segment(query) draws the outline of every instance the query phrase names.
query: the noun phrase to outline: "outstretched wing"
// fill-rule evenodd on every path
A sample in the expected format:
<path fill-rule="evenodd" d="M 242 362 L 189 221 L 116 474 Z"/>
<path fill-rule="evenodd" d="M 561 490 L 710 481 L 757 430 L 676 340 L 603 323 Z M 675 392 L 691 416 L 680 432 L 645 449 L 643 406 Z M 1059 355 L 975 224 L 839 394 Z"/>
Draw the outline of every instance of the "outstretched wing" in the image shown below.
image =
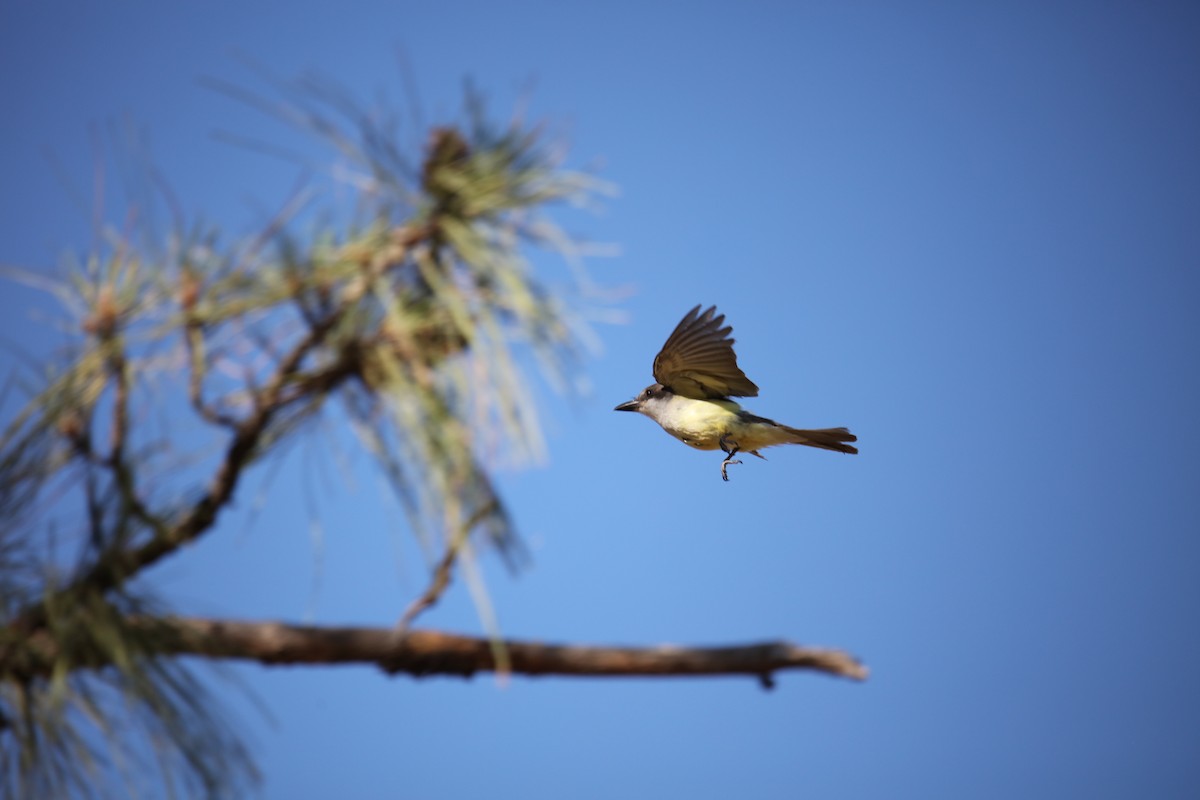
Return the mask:
<path fill-rule="evenodd" d="M 653 373 L 655 380 L 676 394 L 696 399 L 714 399 L 735 396 L 758 396 L 758 387 L 748 379 L 738 366 L 733 348 L 734 339 L 730 338 L 731 326 L 722 327 L 725 315 L 716 315 L 715 305 L 701 313 L 699 304 L 684 317 L 671 334 L 654 360 Z"/>

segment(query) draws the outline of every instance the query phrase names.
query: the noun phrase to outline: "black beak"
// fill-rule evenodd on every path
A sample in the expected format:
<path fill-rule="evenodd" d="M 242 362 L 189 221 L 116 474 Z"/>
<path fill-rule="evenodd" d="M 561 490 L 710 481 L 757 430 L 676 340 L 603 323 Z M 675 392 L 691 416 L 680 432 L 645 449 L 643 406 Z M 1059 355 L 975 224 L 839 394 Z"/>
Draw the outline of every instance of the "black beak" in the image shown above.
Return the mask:
<path fill-rule="evenodd" d="M 615 411 L 638 411 L 640 406 L 639 402 L 636 400 L 630 400 L 619 405 L 614 408 Z"/>

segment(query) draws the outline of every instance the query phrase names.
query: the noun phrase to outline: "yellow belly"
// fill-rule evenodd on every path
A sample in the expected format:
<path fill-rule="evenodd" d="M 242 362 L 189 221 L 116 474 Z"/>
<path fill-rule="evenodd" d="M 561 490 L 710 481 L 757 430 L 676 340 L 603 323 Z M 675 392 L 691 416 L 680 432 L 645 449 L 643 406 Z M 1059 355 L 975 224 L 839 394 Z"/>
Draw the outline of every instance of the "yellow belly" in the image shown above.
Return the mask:
<path fill-rule="evenodd" d="M 797 439 L 795 432 L 768 419 L 739 414 L 740 406 L 729 400 L 689 400 L 674 405 L 670 413 L 658 421 L 669 434 L 692 447 L 703 450 L 723 449 L 720 442 L 723 436 L 727 447 L 749 452 L 780 444 L 804 442 L 803 438 Z"/>
<path fill-rule="evenodd" d="M 692 447 L 704 450 L 714 450 L 720 447 L 719 441 L 721 436 L 729 434 L 740 427 L 740 421 L 736 411 L 739 407 L 731 401 L 694 401 L 673 415 L 669 423 L 662 426 L 673 436 Z"/>

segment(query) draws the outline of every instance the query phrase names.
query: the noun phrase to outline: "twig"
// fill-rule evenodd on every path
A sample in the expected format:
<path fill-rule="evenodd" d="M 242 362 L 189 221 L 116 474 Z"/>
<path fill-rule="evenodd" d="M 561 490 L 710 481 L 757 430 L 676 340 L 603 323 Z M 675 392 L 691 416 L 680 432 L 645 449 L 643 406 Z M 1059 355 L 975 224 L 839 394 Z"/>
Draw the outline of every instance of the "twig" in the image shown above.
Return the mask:
<path fill-rule="evenodd" d="M 213 424 L 235 431 L 239 422 L 231 415 L 225 414 L 205 402 L 203 395 L 204 378 L 206 370 L 202 323 L 189 317 L 183 332 L 189 364 L 188 375 L 188 388 L 189 398 L 193 408 L 201 418 Z"/>
<path fill-rule="evenodd" d="M 396 625 L 396 632 L 406 632 L 413 621 L 424 611 L 436 604 L 450 584 L 453 566 L 457 558 L 459 550 L 459 544 L 456 540 L 448 543 L 445 552 L 433 570 L 433 575 L 429 584 L 423 593 L 411 602 Z"/>
<path fill-rule="evenodd" d="M 110 336 L 102 343 L 110 350 L 107 363 L 114 382 L 114 393 L 112 409 L 113 416 L 110 434 L 110 447 L 109 462 L 117 469 L 123 464 L 128 429 L 130 384 L 127 364 L 120 339 L 115 336 Z"/>
<path fill-rule="evenodd" d="M 473 514 L 467 522 L 454 532 L 447 543 L 445 552 L 435 567 L 430 583 L 426 590 L 410 604 L 395 627 L 397 633 L 405 633 L 417 616 L 437 603 L 450 584 L 453 567 L 472 529 L 484 519 L 499 510 L 499 502 L 493 497 L 491 501 L 485 504 Z"/>

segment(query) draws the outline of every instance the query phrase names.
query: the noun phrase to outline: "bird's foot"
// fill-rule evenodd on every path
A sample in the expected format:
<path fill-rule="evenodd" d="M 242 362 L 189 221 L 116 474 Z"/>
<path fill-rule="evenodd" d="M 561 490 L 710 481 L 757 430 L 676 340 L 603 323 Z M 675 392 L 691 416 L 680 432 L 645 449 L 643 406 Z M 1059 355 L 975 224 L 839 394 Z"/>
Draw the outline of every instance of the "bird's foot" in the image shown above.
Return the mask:
<path fill-rule="evenodd" d="M 723 480 L 728 482 L 727 467 L 732 464 L 741 464 L 741 460 L 735 460 L 734 457 L 739 451 L 738 444 L 729 442 L 726 435 L 722 434 L 719 438 L 718 443 L 721 449 L 727 456 L 721 466 L 721 472 Z"/>
<path fill-rule="evenodd" d="M 722 463 L 721 468 L 722 479 L 727 482 L 729 481 L 727 473 L 727 466 L 734 464 L 741 464 L 742 460 L 736 460 L 732 458 L 732 453 L 730 457 L 725 459 Z"/>

